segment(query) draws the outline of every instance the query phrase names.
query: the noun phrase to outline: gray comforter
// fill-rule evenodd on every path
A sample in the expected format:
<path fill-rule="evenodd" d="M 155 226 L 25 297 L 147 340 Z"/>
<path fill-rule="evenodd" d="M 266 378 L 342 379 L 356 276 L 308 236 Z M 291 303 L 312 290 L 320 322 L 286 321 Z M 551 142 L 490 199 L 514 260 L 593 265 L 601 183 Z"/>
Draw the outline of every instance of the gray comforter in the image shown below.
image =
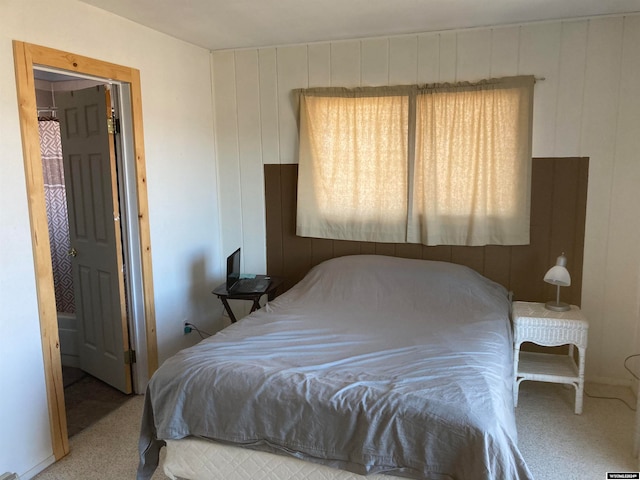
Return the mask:
<path fill-rule="evenodd" d="M 167 360 L 151 379 L 146 396 L 140 440 L 139 479 L 149 479 L 157 465 L 162 440 L 194 436 L 297 457 L 362 474 L 385 473 L 417 479 L 528 479 L 532 478 L 517 447 L 512 391 L 512 348 L 507 291 L 466 267 L 447 263 L 361 255 L 330 260 L 314 268 L 300 283 L 265 307 L 228 328 Z"/>

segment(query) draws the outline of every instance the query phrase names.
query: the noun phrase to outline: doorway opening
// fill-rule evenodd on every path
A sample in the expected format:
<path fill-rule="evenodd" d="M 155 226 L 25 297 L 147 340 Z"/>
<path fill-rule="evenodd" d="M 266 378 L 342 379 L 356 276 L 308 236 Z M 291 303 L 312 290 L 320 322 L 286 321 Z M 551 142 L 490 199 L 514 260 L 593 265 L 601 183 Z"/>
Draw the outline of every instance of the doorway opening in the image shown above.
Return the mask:
<path fill-rule="evenodd" d="M 124 361 L 124 355 L 133 350 L 131 346 L 128 295 L 131 286 L 123 273 L 131 269 L 126 255 L 127 212 L 120 207 L 126 203 L 127 191 L 119 188 L 124 182 L 123 155 L 117 126 L 120 116 L 120 84 L 73 76 L 50 69 L 44 70 L 34 68 L 34 75 L 45 195 L 58 326 L 68 437 L 75 435 L 124 403 L 132 392 L 132 364 Z"/>
<path fill-rule="evenodd" d="M 157 368 L 157 341 L 155 333 L 155 318 L 151 261 L 151 256 L 142 119 L 140 76 L 137 70 L 45 47 L 14 41 L 13 46 L 27 192 L 28 196 L 38 304 L 39 311 L 53 455 L 57 461 L 69 452 L 57 314 L 51 258 L 38 125 L 34 70 L 52 70 L 56 73 L 92 79 L 119 85 L 118 106 L 129 105 L 120 112 L 122 129 L 121 141 L 123 181 L 114 195 L 124 199 L 121 212 L 128 217 L 128 228 L 122 238 L 123 252 L 131 268 L 127 273 L 127 280 L 130 310 L 128 314 L 132 324 L 131 337 L 137 351 L 137 361 L 132 369 L 137 394 L 145 390 L 147 381 Z"/>

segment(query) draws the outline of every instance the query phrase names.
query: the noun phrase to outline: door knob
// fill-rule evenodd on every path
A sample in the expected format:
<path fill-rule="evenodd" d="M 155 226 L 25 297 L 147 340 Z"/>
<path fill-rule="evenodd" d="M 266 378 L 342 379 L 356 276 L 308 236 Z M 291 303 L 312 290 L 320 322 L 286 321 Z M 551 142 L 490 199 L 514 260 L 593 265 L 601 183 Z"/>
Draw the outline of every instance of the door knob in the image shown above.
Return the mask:
<path fill-rule="evenodd" d="M 76 257 L 78 253 L 77 250 L 73 247 L 68 251 L 68 255 L 72 257 Z"/>

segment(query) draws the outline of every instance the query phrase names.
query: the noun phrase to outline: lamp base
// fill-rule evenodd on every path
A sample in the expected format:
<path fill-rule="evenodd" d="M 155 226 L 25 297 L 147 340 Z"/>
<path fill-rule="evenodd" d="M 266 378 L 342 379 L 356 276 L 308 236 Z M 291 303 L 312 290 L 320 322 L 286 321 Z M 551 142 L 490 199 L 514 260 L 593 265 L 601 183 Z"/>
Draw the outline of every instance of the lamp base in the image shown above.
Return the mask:
<path fill-rule="evenodd" d="M 545 308 L 552 311 L 561 312 L 567 311 L 571 309 L 571 306 L 568 304 L 563 302 L 553 301 L 549 301 L 545 303 Z"/>

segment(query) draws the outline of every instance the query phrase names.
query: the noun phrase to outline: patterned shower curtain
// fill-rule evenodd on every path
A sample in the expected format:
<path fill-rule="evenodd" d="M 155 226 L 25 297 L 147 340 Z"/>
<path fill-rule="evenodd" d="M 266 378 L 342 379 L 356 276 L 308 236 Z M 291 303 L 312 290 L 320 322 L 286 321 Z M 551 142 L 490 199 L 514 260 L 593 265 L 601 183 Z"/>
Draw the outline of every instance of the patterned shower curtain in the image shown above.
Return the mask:
<path fill-rule="evenodd" d="M 71 261 L 68 252 L 70 248 L 69 229 L 61 142 L 60 125 L 57 119 L 40 117 L 39 122 L 40 143 L 44 177 L 45 196 L 54 280 L 54 284 L 57 312 L 74 313 L 75 309 L 72 269 Z"/>

